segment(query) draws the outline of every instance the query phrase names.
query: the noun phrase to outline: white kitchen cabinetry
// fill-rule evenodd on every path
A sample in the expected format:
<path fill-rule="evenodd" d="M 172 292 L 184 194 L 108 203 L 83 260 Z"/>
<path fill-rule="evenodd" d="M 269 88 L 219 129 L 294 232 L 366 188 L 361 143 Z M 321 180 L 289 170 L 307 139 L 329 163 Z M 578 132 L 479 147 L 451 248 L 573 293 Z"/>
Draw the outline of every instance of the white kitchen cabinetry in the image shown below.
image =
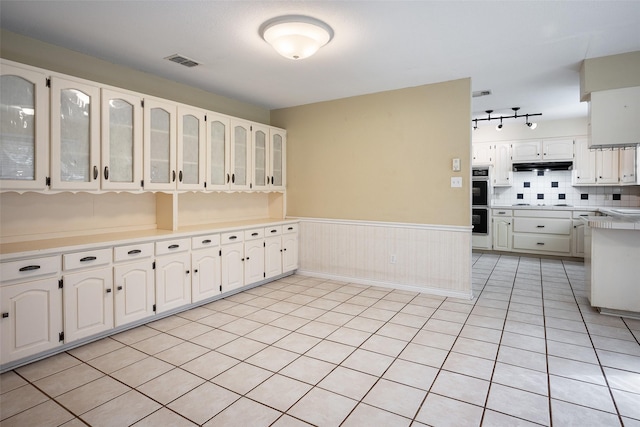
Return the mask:
<path fill-rule="evenodd" d="M 596 151 L 596 180 L 597 184 L 619 184 L 618 161 L 619 153 L 617 149 L 608 149 L 606 150 L 600 150 Z"/>
<path fill-rule="evenodd" d="M 65 343 L 67 343 L 112 329 L 114 324 L 113 272 L 110 265 L 112 256 L 110 249 L 101 249 L 88 251 L 63 255 L 63 287 Z"/>
<path fill-rule="evenodd" d="M 176 105 L 169 102 L 152 98 L 144 98 L 144 129 L 143 133 L 144 141 L 144 187 L 148 190 L 174 190 L 176 186 L 176 168 L 177 146 L 176 142 L 177 134 L 176 126 L 177 122 L 176 118 L 177 112 Z"/>
<path fill-rule="evenodd" d="M 100 165 L 100 90 L 97 86 L 75 81 L 53 76 L 51 80 L 51 121 L 50 125 L 51 133 L 51 190 L 99 190 L 100 186 L 99 172 Z"/>
<path fill-rule="evenodd" d="M 282 231 L 282 226 L 272 226 L 274 227 L 265 228 L 264 255 L 265 260 L 264 263 L 265 267 L 264 268 L 265 278 L 269 278 L 277 276 L 283 272 L 283 265 L 284 257 Z"/>
<path fill-rule="evenodd" d="M 493 250 L 500 251 L 512 251 L 512 211 L 500 209 L 498 210 L 494 209 L 492 212 L 492 217 L 493 225 L 492 229 L 493 235 Z"/>
<path fill-rule="evenodd" d="M 512 144 L 511 150 L 512 160 L 513 162 L 526 161 L 535 161 L 542 160 L 542 141 L 519 141 L 519 142 Z"/>
<path fill-rule="evenodd" d="M 25 67 L 15 66 L 3 61 L 0 64 L 0 118 L 0 190 L 18 189 L 41 190 L 46 189 L 46 180 L 49 169 L 49 103 L 48 90 L 46 86 L 47 78 L 44 73 Z"/>
<path fill-rule="evenodd" d="M 572 214 L 572 256 L 585 258 L 585 228 L 586 224 L 581 218 L 590 215 L 594 215 L 594 212 L 580 211 L 574 211 Z"/>
<path fill-rule="evenodd" d="M 220 238 L 218 233 L 213 235 L 208 235 L 193 237 L 191 244 L 193 249 L 191 255 L 192 279 L 192 302 L 198 302 L 216 296 L 222 292 L 221 283 L 221 261 Z"/>
<path fill-rule="evenodd" d="M 546 139 L 542 141 L 542 159 L 545 160 L 571 161 L 574 157 L 574 139 Z"/>
<path fill-rule="evenodd" d="M 268 179 L 270 176 L 270 190 L 285 190 L 286 184 L 286 131 L 275 128 L 270 128 L 270 139 L 269 150 L 270 154 L 269 161 L 269 170 Z"/>
<path fill-rule="evenodd" d="M 572 173 L 572 185 L 581 185 L 596 184 L 596 151 L 588 149 L 588 140 L 585 138 L 579 138 L 575 140 L 575 145 L 574 149 L 575 157 Z"/>
<path fill-rule="evenodd" d="M 221 250 L 222 262 L 221 268 L 222 276 L 221 280 L 222 292 L 225 292 L 242 287 L 244 284 L 244 246 L 243 239 L 245 234 L 241 231 L 225 233 L 221 234 Z"/>
<path fill-rule="evenodd" d="M 614 147 L 621 144 L 640 144 L 640 91 L 640 87 L 628 87 L 617 89 L 591 92 L 590 111 L 590 145 Z"/>
<path fill-rule="evenodd" d="M 114 247 L 114 260 L 116 264 L 114 268 L 114 321 L 116 327 L 153 316 L 155 300 L 155 283 L 152 258 L 154 252 L 152 243 Z"/>
<path fill-rule="evenodd" d="M 231 178 L 231 174 L 230 170 L 231 166 L 230 162 L 231 158 L 230 137 L 230 118 L 220 115 L 211 113 L 207 113 L 207 170 L 206 181 L 208 190 L 228 190 Z"/>
<path fill-rule="evenodd" d="M 102 184 L 100 188 L 110 190 L 142 190 L 143 167 L 142 99 L 137 95 L 129 94 L 106 89 L 102 89 Z"/>
<path fill-rule="evenodd" d="M 621 148 L 619 151 L 619 179 L 621 184 L 627 184 L 634 185 L 638 183 L 637 168 L 637 159 L 638 155 L 637 148 Z"/>
<path fill-rule="evenodd" d="M 174 309 L 191 303 L 191 261 L 189 251 L 190 239 L 178 239 L 180 240 L 157 242 L 155 243 L 156 257 L 156 314 Z"/>
<path fill-rule="evenodd" d="M 287 224 L 283 226 L 282 245 L 282 271 L 287 272 L 296 270 L 298 267 L 298 224 Z"/>
<path fill-rule="evenodd" d="M 493 163 L 494 147 L 493 143 L 474 143 L 472 146 L 472 165 L 477 166 L 492 165 Z"/>
<path fill-rule="evenodd" d="M 231 170 L 231 178 L 230 189 L 235 190 L 249 190 L 251 186 L 251 123 L 244 121 L 231 119 L 231 154 L 230 158 Z"/>
<path fill-rule="evenodd" d="M 178 105 L 178 141 L 177 157 L 178 163 L 178 175 L 177 186 L 178 190 L 205 190 L 205 184 L 206 128 L 205 112 L 186 106 Z"/>
<path fill-rule="evenodd" d="M 264 279 L 265 275 L 265 255 L 264 228 L 245 230 L 244 243 L 244 285 L 246 285 L 258 282 Z"/>
<path fill-rule="evenodd" d="M 252 179 L 251 188 L 254 190 L 265 190 L 269 187 L 270 181 L 270 175 L 268 178 L 268 161 L 270 154 L 269 145 L 269 127 L 260 125 L 254 124 L 252 126 Z"/>
<path fill-rule="evenodd" d="M 512 186 L 512 174 L 511 143 L 500 143 L 495 145 L 495 164 L 493 174 L 493 186 Z"/>
<path fill-rule="evenodd" d="M 1 340 L 0 345 L 0 365 L 58 347 L 62 344 L 63 319 L 62 314 L 62 291 L 59 287 L 60 255 L 26 260 L 0 263 L 0 310 L 1 314 L 0 323 Z"/>
<path fill-rule="evenodd" d="M 571 211 L 558 211 L 517 209 L 513 211 L 513 250 L 544 254 L 565 255 L 571 255 L 571 234 L 572 230 Z"/>

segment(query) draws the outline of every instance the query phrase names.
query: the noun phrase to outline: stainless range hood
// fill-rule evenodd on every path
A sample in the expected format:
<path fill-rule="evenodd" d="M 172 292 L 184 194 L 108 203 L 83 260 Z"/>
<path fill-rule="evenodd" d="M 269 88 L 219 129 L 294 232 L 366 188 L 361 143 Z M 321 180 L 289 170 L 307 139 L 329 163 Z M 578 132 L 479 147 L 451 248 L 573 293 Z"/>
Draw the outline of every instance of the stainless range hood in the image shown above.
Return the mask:
<path fill-rule="evenodd" d="M 554 162 L 523 162 L 513 163 L 512 168 L 513 172 L 530 171 L 547 171 L 572 170 L 573 161 L 556 161 Z"/>

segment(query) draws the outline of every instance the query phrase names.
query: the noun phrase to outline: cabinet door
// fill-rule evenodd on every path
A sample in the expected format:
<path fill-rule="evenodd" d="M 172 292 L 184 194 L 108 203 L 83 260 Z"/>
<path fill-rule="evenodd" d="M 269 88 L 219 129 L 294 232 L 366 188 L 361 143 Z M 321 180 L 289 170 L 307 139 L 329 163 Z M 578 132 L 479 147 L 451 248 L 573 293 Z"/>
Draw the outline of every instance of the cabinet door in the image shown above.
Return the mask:
<path fill-rule="evenodd" d="M 100 183 L 99 175 L 100 165 L 100 117 L 99 113 L 100 103 L 99 99 L 100 93 L 99 88 L 78 82 L 54 77 L 51 80 L 51 188 L 55 190 L 98 190 Z"/>
<path fill-rule="evenodd" d="M 489 143 L 474 143 L 472 146 L 473 155 L 472 162 L 472 166 L 481 165 L 489 165 L 493 164 L 493 144 Z"/>
<path fill-rule="evenodd" d="M 217 295 L 221 293 L 221 261 L 220 250 L 217 248 L 211 248 L 192 252 L 192 302 L 200 301 Z"/>
<path fill-rule="evenodd" d="M 49 119 L 48 90 L 46 86 L 46 77 L 43 73 L 12 66 L 2 62 L 0 73 L 0 108 L 2 112 L 0 116 L 0 189 L 27 189 L 44 190 L 46 186 L 46 177 L 49 170 Z"/>
<path fill-rule="evenodd" d="M 627 148 L 619 150 L 619 177 L 621 183 L 630 184 L 637 184 L 637 163 L 636 165 L 637 149 L 635 148 Z"/>
<path fill-rule="evenodd" d="M 244 264 L 244 284 L 246 285 L 254 283 L 264 279 L 265 273 L 265 266 L 264 241 L 262 240 L 245 241 L 244 248 L 245 259 Z"/>
<path fill-rule="evenodd" d="M 204 112 L 184 106 L 178 106 L 178 181 L 177 188 L 184 190 L 204 190 L 205 174 L 206 136 L 206 129 L 205 116 Z"/>
<path fill-rule="evenodd" d="M 270 177 L 270 188 L 273 190 L 284 190 L 286 186 L 286 131 L 279 129 L 271 128 L 270 133 L 270 145 L 269 150 L 270 154 L 269 161 L 269 169 L 268 180 Z"/>
<path fill-rule="evenodd" d="M 208 163 L 206 181 L 208 190 L 227 190 L 231 179 L 230 166 L 230 131 L 229 118 L 209 113 L 207 115 L 207 150 L 208 148 L 207 159 Z"/>
<path fill-rule="evenodd" d="M 512 186 L 512 175 L 511 146 L 509 143 L 495 144 L 495 165 L 493 173 L 493 186 Z"/>
<path fill-rule="evenodd" d="M 54 348 L 60 344 L 59 334 L 63 331 L 62 324 L 62 291 L 58 286 L 58 280 L 53 278 L 2 287 L 0 302 L 2 315 L 0 328 L 1 334 L 0 363 L 2 364 Z"/>
<path fill-rule="evenodd" d="M 619 180 L 618 173 L 618 158 L 619 154 L 618 149 L 613 149 L 611 150 L 602 150 L 596 151 L 596 182 L 599 184 L 618 184 Z"/>
<path fill-rule="evenodd" d="M 283 247 L 283 253 L 282 262 L 283 266 L 282 268 L 283 272 L 288 272 L 296 270 L 298 267 L 298 233 L 286 233 L 282 235 Z"/>
<path fill-rule="evenodd" d="M 231 122 L 232 129 L 231 130 L 231 181 L 230 188 L 237 190 L 246 190 L 250 189 L 250 171 L 251 167 L 250 162 L 251 157 L 250 155 L 251 151 L 250 147 L 251 135 L 251 124 L 248 122 L 233 120 Z"/>
<path fill-rule="evenodd" d="M 562 160 L 569 161 L 573 160 L 573 153 L 574 145 L 572 139 L 564 139 L 560 140 L 544 140 L 542 144 L 543 152 L 543 156 L 544 160 Z"/>
<path fill-rule="evenodd" d="M 221 268 L 222 276 L 221 280 L 222 292 L 226 292 L 244 286 L 244 247 L 243 243 L 236 243 L 234 244 L 230 244 L 222 245 L 221 249 L 222 253 Z"/>
<path fill-rule="evenodd" d="M 255 190 L 263 190 L 267 189 L 270 183 L 270 176 L 268 177 L 269 140 L 269 131 L 268 127 L 253 124 L 252 127 L 252 183 L 250 183 L 250 187 Z"/>
<path fill-rule="evenodd" d="M 574 149 L 575 157 L 572 174 L 573 184 L 574 185 L 596 184 L 596 152 L 593 150 L 589 150 L 588 145 L 588 140 L 585 138 L 580 138 L 575 140 L 575 145 Z"/>
<path fill-rule="evenodd" d="M 156 263 L 156 312 L 159 313 L 183 306 L 191 303 L 190 257 L 188 253 L 184 253 L 179 255 L 158 257 Z"/>
<path fill-rule="evenodd" d="M 493 220 L 493 249 L 501 251 L 512 251 L 512 233 L 511 218 L 497 218 Z"/>
<path fill-rule="evenodd" d="M 273 237 L 269 237 L 265 239 L 265 246 L 264 250 L 265 262 L 265 278 L 271 278 L 280 275 L 283 271 L 282 264 L 283 266 L 283 258 L 284 254 L 282 244 L 282 240 L 281 236 L 275 236 Z"/>
<path fill-rule="evenodd" d="M 541 141 L 522 141 L 512 144 L 512 159 L 514 162 L 519 161 L 534 161 L 542 159 Z"/>
<path fill-rule="evenodd" d="M 112 290 L 113 280 L 111 267 L 90 270 L 72 274 L 68 274 L 63 277 L 64 283 L 63 291 L 64 303 L 64 319 L 65 343 L 70 342 L 114 328 L 113 309 L 113 294 Z"/>
<path fill-rule="evenodd" d="M 176 139 L 177 135 L 176 124 L 176 105 L 171 103 L 146 97 L 144 101 L 144 130 L 143 134 L 144 142 L 144 188 L 151 190 L 172 190 L 176 188 Z"/>
<path fill-rule="evenodd" d="M 114 266 L 115 308 L 115 327 L 119 326 L 152 316 L 154 314 L 153 307 L 155 300 L 155 287 L 154 274 L 151 261 L 147 260 L 136 263 Z"/>
<path fill-rule="evenodd" d="M 585 235 L 584 237 L 585 224 L 580 221 L 573 221 L 573 256 L 578 257 L 585 257 Z"/>
<path fill-rule="evenodd" d="M 141 98 L 133 95 L 102 89 L 102 188 L 116 190 L 140 190 L 142 182 L 143 157 L 142 128 L 142 113 Z"/>

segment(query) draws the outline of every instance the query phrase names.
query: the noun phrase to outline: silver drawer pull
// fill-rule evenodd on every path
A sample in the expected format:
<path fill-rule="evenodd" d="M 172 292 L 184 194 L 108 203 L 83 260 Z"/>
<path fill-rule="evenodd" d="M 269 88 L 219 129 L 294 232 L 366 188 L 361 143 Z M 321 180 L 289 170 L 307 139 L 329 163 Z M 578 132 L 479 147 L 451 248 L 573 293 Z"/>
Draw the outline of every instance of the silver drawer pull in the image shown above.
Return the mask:
<path fill-rule="evenodd" d="M 94 256 L 88 256 L 80 259 L 80 262 L 85 262 L 94 261 L 98 258 Z"/>
<path fill-rule="evenodd" d="M 19 269 L 20 272 L 28 271 L 32 271 L 37 270 L 41 268 L 39 265 L 29 265 L 31 266 L 26 266 Z"/>

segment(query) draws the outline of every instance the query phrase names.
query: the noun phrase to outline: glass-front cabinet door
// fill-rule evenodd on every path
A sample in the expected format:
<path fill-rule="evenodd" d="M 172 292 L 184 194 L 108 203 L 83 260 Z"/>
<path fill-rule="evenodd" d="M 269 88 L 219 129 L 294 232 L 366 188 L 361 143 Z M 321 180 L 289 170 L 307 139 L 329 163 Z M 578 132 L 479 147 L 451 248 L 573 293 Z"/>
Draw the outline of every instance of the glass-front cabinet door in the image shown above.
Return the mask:
<path fill-rule="evenodd" d="M 250 172 L 251 170 L 251 149 L 250 145 L 251 139 L 251 123 L 245 121 L 231 120 L 231 167 L 231 180 L 230 189 L 239 190 L 249 190 L 251 182 Z"/>
<path fill-rule="evenodd" d="M 0 64 L 0 190 L 18 189 L 45 189 L 48 170 L 49 129 L 48 96 L 46 85 L 46 75 L 34 70 L 13 66 L 2 60 Z"/>
<path fill-rule="evenodd" d="M 116 92 L 102 88 L 102 188 L 118 190 L 142 190 L 142 168 L 143 164 L 142 153 L 142 115 L 141 98 L 134 95 Z"/>
<path fill-rule="evenodd" d="M 231 181 L 230 162 L 230 119 L 224 116 L 210 113 L 207 113 L 207 173 L 206 178 L 207 186 L 207 190 L 227 190 Z"/>
<path fill-rule="evenodd" d="M 144 98 L 144 118 L 143 123 L 144 129 L 143 133 L 144 139 L 144 188 L 148 190 L 174 190 L 176 186 L 177 175 L 176 164 L 176 138 L 177 134 L 176 125 L 176 117 L 177 113 L 176 104 L 152 98 Z"/>
<path fill-rule="evenodd" d="M 178 106 L 178 173 L 177 188 L 185 190 L 204 190 L 205 176 L 204 170 L 206 149 L 205 145 L 206 137 L 206 128 L 205 115 L 203 111 L 198 110 L 184 106 Z"/>
<path fill-rule="evenodd" d="M 98 190 L 100 186 L 100 118 L 99 114 L 100 104 L 100 91 L 98 87 L 93 86 L 79 82 L 52 77 L 51 82 L 51 190 Z"/>
<path fill-rule="evenodd" d="M 269 173 L 268 177 L 270 182 L 270 190 L 284 190 L 286 186 L 286 131 L 278 128 L 270 128 L 270 144 Z"/>
<path fill-rule="evenodd" d="M 269 187 L 270 181 L 270 177 L 268 177 L 269 139 L 269 128 L 266 126 L 262 126 L 254 124 L 252 126 L 252 178 L 253 180 L 251 188 L 254 190 L 265 190 Z"/>

